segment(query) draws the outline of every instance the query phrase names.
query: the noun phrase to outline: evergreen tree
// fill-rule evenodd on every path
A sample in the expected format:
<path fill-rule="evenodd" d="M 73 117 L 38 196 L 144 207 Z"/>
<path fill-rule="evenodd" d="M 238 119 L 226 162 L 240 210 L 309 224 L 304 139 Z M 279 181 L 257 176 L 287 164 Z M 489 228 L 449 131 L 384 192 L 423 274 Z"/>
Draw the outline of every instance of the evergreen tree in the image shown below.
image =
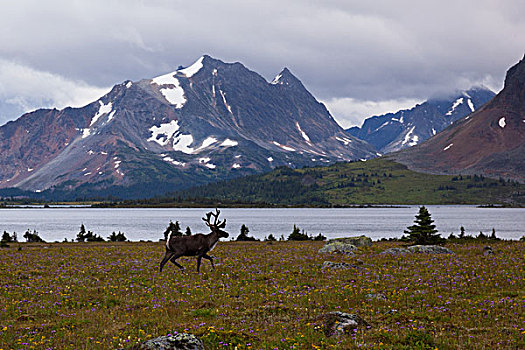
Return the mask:
<path fill-rule="evenodd" d="M 276 238 L 272 235 L 274 234 L 271 234 L 264 240 L 269 241 L 276 241 Z"/>
<path fill-rule="evenodd" d="M 238 237 L 235 239 L 238 241 L 255 241 L 257 240 L 253 237 L 248 237 L 249 229 L 246 225 L 243 224 L 240 229 L 240 233 Z"/>
<path fill-rule="evenodd" d="M 439 243 L 443 241 L 437 231 L 430 214 L 424 205 L 419 210 L 419 212 L 415 218 L 414 225 L 407 227 L 404 233 L 408 234 L 410 239 L 416 244 L 426 245 Z"/>
<path fill-rule="evenodd" d="M 192 232 L 189 226 L 187 226 L 185 233 L 186 236 L 191 236 L 192 234 Z"/>
<path fill-rule="evenodd" d="M 5 230 L 0 241 L 5 243 L 9 243 L 12 242 L 12 238 L 8 232 L 6 231 Z"/>
<path fill-rule="evenodd" d="M 459 239 L 464 238 L 465 234 L 465 229 L 462 225 L 460 228 L 460 233 L 459 238 L 461 238 Z"/>
<path fill-rule="evenodd" d="M 80 230 L 78 234 L 77 235 L 76 240 L 79 242 L 84 242 L 86 239 L 86 230 L 84 224 L 82 223 L 80 227 Z"/>
<path fill-rule="evenodd" d="M 122 242 L 127 241 L 127 239 L 124 234 L 119 231 L 118 234 L 113 231 L 111 235 L 109 237 L 108 235 L 108 240 L 112 242 Z"/>
<path fill-rule="evenodd" d="M 325 236 L 320 233 L 312 239 L 315 241 L 325 241 L 327 239 L 326 236 Z"/>
<path fill-rule="evenodd" d="M 164 232 L 164 239 L 167 240 L 170 235 L 170 234 L 174 236 L 182 236 L 182 234 L 179 222 L 177 220 L 174 224 L 170 219 L 170 222 L 168 226 Z"/>
<path fill-rule="evenodd" d="M 46 242 L 37 234 L 39 233 L 35 230 L 34 229 L 33 233 L 28 229 L 23 236 L 26 240 L 28 242 Z"/>
<path fill-rule="evenodd" d="M 288 237 L 288 240 L 291 241 L 291 240 L 298 241 L 303 241 L 308 240 L 311 238 L 306 234 L 304 233 L 304 229 L 302 233 L 301 233 L 300 229 L 294 224 L 294 228 L 292 232 Z"/>
<path fill-rule="evenodd" d="M 499 239 L 496 237 L 496 232 L 494 227 L 492 230 L 492 232 L 490 238 L 490 239 L 497 240 Z"/>

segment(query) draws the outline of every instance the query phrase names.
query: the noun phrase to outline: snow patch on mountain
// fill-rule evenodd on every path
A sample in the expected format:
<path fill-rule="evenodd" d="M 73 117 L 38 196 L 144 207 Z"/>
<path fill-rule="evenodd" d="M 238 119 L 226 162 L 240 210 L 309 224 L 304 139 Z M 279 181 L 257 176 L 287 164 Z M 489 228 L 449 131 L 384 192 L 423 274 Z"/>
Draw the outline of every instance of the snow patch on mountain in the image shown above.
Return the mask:
<path fill-rule="evenodd" d="M 404 145 L 408 143 L 409 146 L 413 146 L 417 144 L 419 140 L 419 139 L 418 135 L 413 135 L 413 134 L 415 127 L 414 125 L 405 136 L 404 140 L 402 141 L 402 145 Z"/>
<path fill-rule="evenodd" d="M 473 103 L 471 99 L 469 98 L 467 101 L 467 103 L 471 111 L 474 112 L 475 110 L 475 108 Z"/>
<path fill-rule="evenodd" d="M 501 128 L 505 128 L 506 124 L 506 119 L 507 118 L 504 117 L 500 118 L 498 123 Z"/>
<path fill-rule="evenodd" d="M 168 156 L 163 155 L 163 157 L 162 159 L 167 162 L 171 163 L 177 166 L 181 166 L 184 167 L 186 163 L 177 161 L 172 158 Z"/>
<path fill-rule="evenodd" d="M 281 145 L 281 144 L 275 141 L 273 141 L 273 144 L 287 151 L 291 151 L 294 152 L 297 151 L 293 148 L 285 145 Z"/>
<path fill-rule="evenodd" d="M 227 147 L 233 147 L 238 145 L 238 142 L 234 140 L 226 139 L 220 145 L 220 146 Z"/>
<path fill-rule="evenodd" d="M 185 134 L 180 134 L 176 136 L 175 136 L 173 140 L 173 148 L 175 151 L 179 151 L 186 154 L 192 154 L 194 153 L 194 149 L 190 147 L 189 147 L 193 142 L 193 137 L 191 134 L 183 135 Z"/>
<path fill-rule="evenodd" d="M 444 148 L 443 147 L 443 151 L 445 151 L 449 149 L 449 148 L 453 146 L 453 143 L 450 144 Z"/>
<path fill-rule="evenodd" d="M 462 104 L 464 99 L 463 97 L 459 98 L 453 103 L 453 104 L 451 108 L 446 114 L 448 116 L 452 115 L 452 114 L 458 106 Z"/>
<path fill-rule="evenodd" d="M 237 163 L 234 163 L 232 166 L 232 168 L 237 169 L 241 167 L 241 165 Z"/>
<path fill-rule="evenodd" d="M 177 71 L 183 74 L 188 78 L 192 77 L 194 75 L 200 71 L 203 67 L 203 63 L 204 57 L 200 57 L 195 63 L 188 67 L 184 69 Z"/>
<path fill-rule="evenodd" d="M 282 74 L 280 74 L 276 76 L 271 83 L 271 84 L 275 85 L 276 84 L 281 84 L 283 83 L 279 80 L 282 78 Z"/>
<path fill-rule="evenodd" d="M 194 151 L 194 152 L 198 152 L 203 149 L 206 148 L 211 145 L 217 142 L 218 141 L 216 138 L 212 137 L 207 137 L 203 142 L 201 146 Z"/>
<path fill-rule="evenodd" d="M 344 137 L 336 137 L 336 139 L 344 144 L 345 146 L 350 144 L 352 141 L 351 139 Z"/>
<path fill-rule="evenodd" d="M 151 84 L 156 84 L 159 86 L 169 86 L 159 89 L 160 92 L 169 103 L 173 105 L 178 109 L 182 108 L 187 101 L 184 94 L 184 89 L 180 85 L 180 83 L 178 79 L 174 77 L 174 73 L 169 73 L 164 75 L 156 77 L 152 79 Z"/>
<path fill-rule="evenodd" d="M 227 103 L 226 99 L 225 94 L 222 90 L 219 90 L 221 96 L 224 104 L 227 109 L 230 113 L 230 114 L 234 114 L 232 112 L 231 106 Z"/>
<path fill-rule="evenodd" d="M 91 120 L 89 127 L 93 126 L 102 115 L 109 113 L 112 111 L 112 103 L 110 102 L 107 104 L 105 104 L 101 101 L 99 101 L 100 106 L 98 111 L 95 115 Z"/>
<path fill-rule="evenodd" d="M 199 163 L 202 164 L 207 167 L 211 169 L 215 169 L 216 167 L 216 165 L 211 163 L 209 163 L 211 159 L 208 157 L 203 157 L 198 159 Z"/>
<path fill-rule="evenodd" d="M 301 128 L 298 122 L 295 123 L 297 128 L 301 134 L 304 139 L 309 143 L 311 142 L 310 138 L 308 136 Z"/>
<path fill-rule="evenodd" d="M 158 143 L 159 145 L 163 146 L 167 145 L 169 141 L 172 137 L 180 128 L 177 120 L 170 121 L 172 122 L 162 124 L 158 127 L 154 125 L 149 130 L 152 134 L 150 138 L 146 141 L 153 141 Z"/>

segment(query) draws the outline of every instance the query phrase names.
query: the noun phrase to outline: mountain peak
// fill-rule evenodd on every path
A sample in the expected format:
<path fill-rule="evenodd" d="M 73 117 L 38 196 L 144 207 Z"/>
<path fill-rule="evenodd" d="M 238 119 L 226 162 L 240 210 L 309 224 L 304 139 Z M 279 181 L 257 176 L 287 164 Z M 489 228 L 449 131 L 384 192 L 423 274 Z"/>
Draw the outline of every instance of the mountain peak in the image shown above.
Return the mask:
<path fill-rule="evenodd" d="M 525 55 L 524 58 L 521 60 L 516 64 L 510 68 L 507 72 L 505 80 L 505 87 L 512 84 L 525 84 Z"/>
<path fill-rule="evenodd" d="M 300 84 L 302 87 L 302 84 L 300 80 L 295 76 L 293 74 L 286 66 L 274 79 L 271 83 L 271 84 L 276 85 L 281 85 L 292 86 Z"/>

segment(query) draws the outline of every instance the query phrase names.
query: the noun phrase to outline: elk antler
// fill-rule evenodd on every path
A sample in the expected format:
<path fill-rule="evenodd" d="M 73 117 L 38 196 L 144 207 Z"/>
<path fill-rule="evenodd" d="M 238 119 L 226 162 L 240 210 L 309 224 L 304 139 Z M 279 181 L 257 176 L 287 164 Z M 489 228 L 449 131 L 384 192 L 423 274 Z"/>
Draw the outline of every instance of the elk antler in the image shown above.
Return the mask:
<path fill-rule="evenodd" d="M 211 226 L 218 227 L 224 227 L 226 219 L 224 222 L 219 222 L 218 218 L 220 214 L 220 209 L 219 211 L 216 207 L 216 211 L 215 213 L 211 212 L 209 212 L 206 214 L 206 218 L 202 218 L 205 222 L 208 227 L 213 227 Z M 211 217 L 213 216 L 214 218 L 214 222 L 212 225 L 211 221 Z"/>

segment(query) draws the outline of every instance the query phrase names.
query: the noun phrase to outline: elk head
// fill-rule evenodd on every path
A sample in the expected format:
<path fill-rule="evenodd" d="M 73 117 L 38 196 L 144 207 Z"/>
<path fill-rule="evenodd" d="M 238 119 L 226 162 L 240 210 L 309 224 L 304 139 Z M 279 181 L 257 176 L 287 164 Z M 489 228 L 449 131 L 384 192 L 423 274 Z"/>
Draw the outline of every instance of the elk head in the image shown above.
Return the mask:
<path fill-rule="evenodd" d="M 212 232 L 217 234 L 219 238 L 225 238 L 229 237 L 229 234 L 225 231 L 221 230 L 225 228 L 226 223 L 226 219 L 222 221 L 219 221 L 218 216 L 219 218 L 220 210 L 216 209 L 216 213 L 210 212 L 207 213 L 205 218 L 203 217 L 202 219 L 211 230 Z M 214 218 L 214 222 L 212 224 L 211 221 L 212 216 Z"/>

